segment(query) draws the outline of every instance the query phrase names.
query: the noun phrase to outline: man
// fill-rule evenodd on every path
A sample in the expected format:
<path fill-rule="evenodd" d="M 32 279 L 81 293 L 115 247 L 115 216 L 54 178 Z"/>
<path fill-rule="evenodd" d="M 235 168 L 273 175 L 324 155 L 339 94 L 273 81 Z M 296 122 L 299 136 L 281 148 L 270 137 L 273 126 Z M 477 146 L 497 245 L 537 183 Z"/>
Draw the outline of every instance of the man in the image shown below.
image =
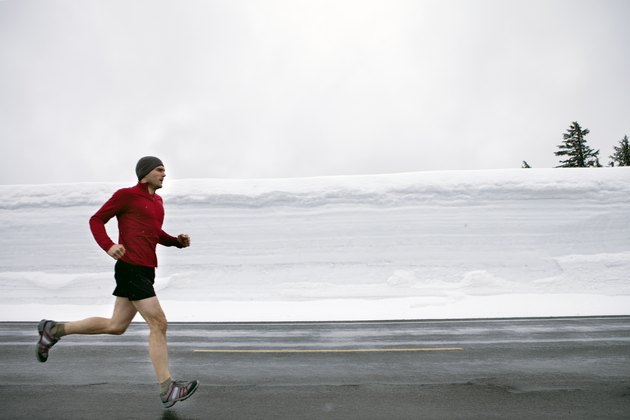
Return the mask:
<path fill-rule="evenodd" d="M 190 397 L 198 388 L 198 381 L 186 382 L 174 381 L 170 375 L 166 339 L 167 321 L 153 287 L 157 264 L 156 249 L 157 244 L 182 248 L 189 247 L 190 241 L 188 235 L 182 234 L 175 238 L 162 230 L 164 212 L 162 198 L 155 193 L 162 185 L 166 175 L 162 160 L 152 156 L 140 158 L 135 168 L 139 183 L 135 186 L 118 190 L 90 219 L 90 228 L 97 243 L 110 256 L 116 260 L 115 269 L 116 288 L 113 293 L 116 297 L 112 318 L 94 317 L 64 324 L 44 319 L 37 325 L 40 337 L 37 348 L 37 357 L 40 362 L 46 362 L 49 350 L 62 336 L 73 334 L 123 334 L 138 311 L 149 326 L 149 353 L 160 387 L 160 396 L 165 409 Z M 105 225 L 114 216 L 118 219 L 119 243 L 114 243 L 108 236 Z"/>

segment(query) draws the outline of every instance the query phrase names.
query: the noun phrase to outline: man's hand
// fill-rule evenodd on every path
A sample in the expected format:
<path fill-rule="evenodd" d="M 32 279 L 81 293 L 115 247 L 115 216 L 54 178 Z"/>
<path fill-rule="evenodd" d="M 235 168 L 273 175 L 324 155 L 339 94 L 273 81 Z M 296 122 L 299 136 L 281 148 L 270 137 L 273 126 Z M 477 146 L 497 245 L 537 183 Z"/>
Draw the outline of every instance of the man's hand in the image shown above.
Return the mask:
<path fill-rule="evenodd" d="M 107 252 L 108 256 L 109 255 L 116 260 L 117 260 L 123 256 L 125 256 L 124 255 L 126 251 L 123 245 L 119 244 L 114 244 Z"/>
<path fill-rule="evenodd" d="M 179 234 L 177 238 L 179 242 L 184 248 L 190 246 L 190 237 L 186 234 Z"/>

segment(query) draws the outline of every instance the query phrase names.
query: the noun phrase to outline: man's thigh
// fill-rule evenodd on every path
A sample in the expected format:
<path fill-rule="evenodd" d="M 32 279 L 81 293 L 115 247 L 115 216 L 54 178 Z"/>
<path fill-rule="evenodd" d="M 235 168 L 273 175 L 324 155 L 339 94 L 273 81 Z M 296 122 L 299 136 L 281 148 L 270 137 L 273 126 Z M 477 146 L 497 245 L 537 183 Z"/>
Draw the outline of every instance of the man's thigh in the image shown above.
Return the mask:
<path fill-rule="evenodd" d="M 159 301 L 155 295 L 154 297 L 149 298 L 131 302 L 135 308 L 141 315 L 149 325 L 156 323 L 166 323 L 166 318 Z"/>
<path fill-rule="evenodd" d="M 127 328 L 132 321 L 138 311 L 134 305 L 129 299 L 121 297 L 116 297 L 114 309 L 112 317 L 112 322 L 116 325 L 122 327 Z"/>

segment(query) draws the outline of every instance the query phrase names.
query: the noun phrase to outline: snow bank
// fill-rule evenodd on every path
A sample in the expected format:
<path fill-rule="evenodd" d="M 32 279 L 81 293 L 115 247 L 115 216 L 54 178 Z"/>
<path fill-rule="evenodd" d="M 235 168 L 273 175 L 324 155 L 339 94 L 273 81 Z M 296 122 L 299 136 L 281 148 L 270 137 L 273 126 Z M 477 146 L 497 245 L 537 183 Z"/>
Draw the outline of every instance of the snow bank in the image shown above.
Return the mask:
<path fill-rule="evenodd" d="M 596 315 L 626 315 L 630 306 L 630 217 L 630 171 L 626 168 L 598 168 L 428 172 L 388 175 L 256 180 L 168 180 L 160 194 L 164 197 L 167 215 L 165 229 L 172 233 L 188 232 L 194 245 L 186 250 L 160 248 L 156 288 L 171 321 L 248 321 L 335 320 Z M 0 221 L 0 293 L 3 297 L 0 320 L 37 320 L 43 317 L 67 319 L 111 312 L 112 261 L 95 245 L 86 221 L 116 189 L 129 185 L 87 184 L 1 186 Z M 107 227 L 113 239 L 117 237 L 114 220 Z"/>
<path fill-rule="evenodd" d="M 463 171 L 426 172 L 383 175 L 247 180 L 194 179 L 186 180 L 167 180 L 165 189 L 161 191 L 166 203 L 178 205 L 193 205 L 244 208 L 260 208 L 284 206 L 293 207 L 318 207 L 328 205 L 389 206 L 415 205 L 429 202 L 450 203 L 470 203 L 481 200 L 522 200 L 543 198 L 593 200 L 614 200 L 627 191 L 628 174 L 626 168 L 602 168 L 597 170 L 563 169 Z M 106 183 L 80 183 L 76 184 L 30 185 L 0 185 L 0 192 L 5 199 L 0 203 L 0 209 L 38 208 L 88 206 L 99 206 L 110 196 L 112 191 L 129 185 Z"/>

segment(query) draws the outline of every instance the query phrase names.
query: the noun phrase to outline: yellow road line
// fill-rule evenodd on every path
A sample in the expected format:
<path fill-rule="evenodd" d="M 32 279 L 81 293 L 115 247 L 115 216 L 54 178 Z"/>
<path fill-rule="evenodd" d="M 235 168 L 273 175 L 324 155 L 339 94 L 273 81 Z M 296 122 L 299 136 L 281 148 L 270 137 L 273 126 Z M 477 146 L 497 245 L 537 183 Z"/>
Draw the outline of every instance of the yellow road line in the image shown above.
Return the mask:
<path fill-rule="evenodd" d="M 392 352 L 414 352 L 437 351 L 460 351 L 464 350 L 463 348 L 449 347 L 443 347 L 439 348 L 385 348 L 363 349 L 194 349 L 193 352 L 204 353 L 369 353 Z"/>

